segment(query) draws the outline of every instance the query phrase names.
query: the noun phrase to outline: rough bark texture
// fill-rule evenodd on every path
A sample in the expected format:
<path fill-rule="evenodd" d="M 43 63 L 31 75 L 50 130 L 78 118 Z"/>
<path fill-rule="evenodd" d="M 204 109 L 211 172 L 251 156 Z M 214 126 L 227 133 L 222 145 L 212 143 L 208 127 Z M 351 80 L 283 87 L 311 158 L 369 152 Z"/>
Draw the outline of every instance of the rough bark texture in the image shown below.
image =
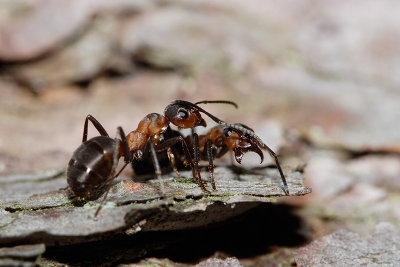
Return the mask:
<path fill-rule="evenodd" d="M 65 183 L 66 178 L 63 173 L 47 173 L 18 177 L 14 175 L 12 181 L 6 176 L 0 178 L 2 182 L 6 181 L 10 184 L 17 183 L 20 192 L 29 192 L 24 195 L 16 195 L 12 201 L 7 199 L 7 194 L 3 190 L 0 205 L 1 218 L 0 243 L 6 245 L 30 243 L 41 243 L 47 246 L 63 246 L 97 241 L 134 235 L 139 232 L 169 231 L 186 230 L 209 227 L 221 223 L 252 210 L 264 202 L 273 202 L 276 198 L 285 195 L 281 188 L 279 173 L 274 169 L 259 170 L 258 174 L 247 170 L 235 168 L 218 167 L 215 171 L 217 190 L 205 195 L 192 179 L 187 178 L 175 178 L 170 175 L 164 175 L 163 179 L 166 197 L 162 197 L 158 180 L 151 180 L 144 182 L 135 182 L 130 179 L 123 179 L 113 186 L 104 205 L 98 216 L 94 216 L 102 198 L 79 205 L 72 198 L 69 188 L 54 190 L 56 186 Z M 303 177 L 299 172 L 286 173 L 289 189 L 291 195 L 304 195 L 311 192 L 310 188 L 304 186 Z M 161 246 L 168 246 L 168 241 L 163 244 L 145 243 L 146 251 L 150 251 Z M 140 257 L 144 251 L 136 248 L 130 251 L 130 260 Z M 42 190 L 49 190 L 52 186 L 53 191 L 29 196 L 35 189 Z M 108 263 L 118 260 L 120 257 L 112 256 Z M 189 170 L 181 173 L 185 177 L 192 174 Z M 109 253 L 114 249 L 109 245 Z M 208 173 L 204 172 L 202 176 L 206 177 Z M 85 260 L 91 262 L 90 256 Z"/>
<path fill-rule="evenodd" d="M 245 266 L 285 266 L 323 262 L 323 253 L 332 265 L 373 262 L 381 263 L 398 261 L 397 256 L 377 249 L 378 245 L 397 253 L 397 231 L 387 231 L 394 237 L 391 241 L 384 235 L 374 233 L 376 225 L 387 223 L 399 228 L 400 148 L 400 66 L 400 2 L 388 0 L 342 1 L 301 0 L 297 1 L 253 0 L 244 1 L 114 0 L 0 0 L 0 244 L 6 248 L 24 245 L 46 244 L 46 251 L 39 260 L 39 264 L 103 265 L 119 264 L 192 266 L 201 263 L 222 264 L 232 257 Z M 135 129 L 142 118 L 152 112 L 161 113 L 174 98 L 192 101 L 224 99 L 234 101 L 239 105 L 238 110 L 226 105 L 203 105 L 206 110 L 230 123 L 243 123 L 254 129 L 261 139 L 277 153 L 288 179 L 292 197 L 282 197 L 282 184 L 275 168 L 259 170 L 259 157 L 248 152 L 243 159 L 244 172 L 222 167 L 217 170 L 217 191 L 205 196 L 186 172 L 180 181 L 173 175 L 164 176 L 168 198 L 162 201 L 157 181 L 133 180 L 129 168 L 121 175 L 98 217 L 92 218 L 100 202 L 73 203 L 68 196 L 66 179 L 61 170 L 66 167 L 73 151 L 80 145 L 84 118 L 88 113 L 97 118 L 113 138 L 119 125 L 127 132 Z M 368 243 L 363 250 L 354 250 L 357 258 L 349 255 L 346 245 L 337 243 L 338 238 L 358 247 Z M 33 264 L 37 258 L 5 257 L 1 259 Z M 229 156 L 216 161 L 217 166 L 229 166 Z M 263 167 L 273 162 L 266 154 Z M 97 134 L 90 126 L 89 138 Z M 301 175 L 294 170 L 300 171 L 306 179 L 304 187 Z M 206 117 L 208 128 L 215 125 Z M 377 241 L 370 245 L 370 236 Z M 199 126 L 198 133 L 207 131 Z"/>

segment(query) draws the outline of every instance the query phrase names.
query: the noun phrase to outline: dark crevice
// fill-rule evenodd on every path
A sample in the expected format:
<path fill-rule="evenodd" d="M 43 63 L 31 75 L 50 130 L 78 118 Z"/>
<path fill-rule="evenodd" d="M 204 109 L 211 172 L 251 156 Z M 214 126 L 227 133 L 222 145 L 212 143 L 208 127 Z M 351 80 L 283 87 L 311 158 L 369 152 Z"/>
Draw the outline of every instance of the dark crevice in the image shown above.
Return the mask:
<path fill-rule="evenodd" d="M 395 155 L 399 157 L 400 157 L 400 152 L 390 151 L 383 149 L 367 149 L 365 150 L 357 150 L 359 151 L 353 150 L 345 150 L 347 151 L 345 152 L 349 154 L 349 159 L 356 159 L 371 155 L 385 156 L 386 155 Z"/>
<path fill-rule="evenodd" d="M 371 155 L 376 155 L 380 156 L 391 155 L 400 156 L 400 151 L 394 147 L 386 146 L 388 147 L 382 146 L 384 147 L 358 148 L 360 149 L 350 147 L 340 144 L 321 144 L 317 143 L 307 136 L 303 135 L 297 140 L 298 144 L 303 144 L 310 149 L 317 150 L 323 150 L 344 153 L 348 159 L 355 159 L 360 158 Z"/>
<path fill-rule="evenodd" d="M 302 219 L 295 214 L 295 207 L 287 205 L 276 205 L 265 203 L 241 215 L 227 221 L 192 230 L 170 231 L 140 232 L 131 236 L 120 234 L 111 239 L 74 245 L 75 246 L 48 247 L 44 256 L 47 259 L 69 264 L 73 266 L 92 265 L 113 265 L 117 263 L 127 263 L 136 262 L 148 257 L 167 258 L 176 262 L 195 263 L 218 252 L 241 258 L 246 258 L 269 253 L 276 247 L 297 247 L 307 242 L 308 238 L 304 234 L 304 225 Z"/>

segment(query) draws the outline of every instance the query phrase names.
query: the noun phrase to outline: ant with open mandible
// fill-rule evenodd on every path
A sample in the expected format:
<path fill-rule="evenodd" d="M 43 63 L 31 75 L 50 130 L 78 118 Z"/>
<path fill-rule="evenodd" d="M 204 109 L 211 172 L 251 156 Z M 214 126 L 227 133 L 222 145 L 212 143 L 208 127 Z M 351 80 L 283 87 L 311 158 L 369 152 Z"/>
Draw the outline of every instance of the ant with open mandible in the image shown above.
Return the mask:
<path fill-rule="evenodd" d="M 216 189 L 214 177 L 214 166 L 213 162 L 214 158 L 219 158 L 226 154 L 229 151 L 233 151 L 236 160 L 240 165 L 245 152 L 254 152 L 259 155 L 262 163 L 264 159 L 262 149 L 267 150 L 267 151 L 273 159 L 281 177 L 284 186 L 283 189 L 286 195 L 289 195 L 288 186 L 277 156 L 274 151 L 265 144 L 255 133 L 252 129 L 241 123 L 229 124 L 220 120 L 219 125 L 212 128 L 204 135 L 193 134 L 193 138 L 186 138 L 187 143 L 194 149 L 194 160 L 195 164 L 198 164 L 199 160 L 208 160 L 209 164 L 208 167 L 211 178 L 210 178 L 213 189 Z"/>
<path fill-rule="evenodd" d="M 79 199 L 94 200 L 98 198 L 106 191 L 104 198 L 95 214 L 97 216 L 102 204 L 105 200 L 110 189 L 112 182 L 130 162 L 143 160 L 143 152 L 149 150 L 153 161 L 154 167 L 157 176 L 161 181 L 161 172 L 156 153 L 169 148 L 180 142 L 185 157 L 184 160 L 185 165 L 191 165 L 193 177 L 196 180 L 203 191 L 207 191 L 202 181 L 198 167 L 193 161 L 186 143 L 182 136 L 177 136 L 165 139 L 163 135 L 169 127 L 170 122 L 180 128 L 191 129 L 198 126 L 206 126 L 206 122 L 201 116 L 200 111 L 214 120 L 220 120 L 195 104 L 181 100 L 176 100 L 167 106 L 164 112 L 165 116 L 155 113 L 148 114 L 139 123 L 137 129 L 131 132 L 126 137 L 122 128 L 118 127 L 116 139 L 111 139 L 103 127 L 93 116 L 89 115 L 85 119 L 82 143 L 74 152 L 67 168 L 67 181 L 70 188 L 74 194 Z M 88 125 L 89 121 L 93 124 L 101 136 L 96 136 L 87 141 Z M 125 164 L 115 176 L 115 173 L 118 162 L 120 157 L 124 158 Z M 202 101 L 209 103 L 222 103 L 235 104 L 228 101 Z M 161 189 L 164 195 L 163 183 L 160 182 Z"/>
<path fill-rule="evenodd" d="M 198 164 L 200 160 L 208 160 L 209 164 L 208 166 L 211 177 L 211 183 L 214 190 L 216 189 L 214 177 L 214 166 L 213 162 L 214 158 L 220 158 L 229 151 L 233 151 L 236 161 L 240 164 L 245 153 L 250 152 L 255 152 L 260 156 L 262 164 L 264 157 L 262 150 L 266 150 L 274 160 L 276 166 L 278 170 L 283 183 L 283 190 L 287 196 L 289 192 L 285 176 L 282 170 L 277 156 L 274 151 L 265 144 L 255 133 L 252 129 L 245 125 L 239 123 L 233 124 L 229 124 L 211 115 L 208 116 L 220 125 L 218 125 L 210 129 L 206 134 L 202 135 L 194 133 L 184 138 L 191 151 L 196 170 L 199 172 Z M 169 148 L 167 153 L 159 154 L 164 160 L 163 165 L 167 164 L 166 155 L 167 155 L 172 164 L 173 168 L 180 178 L 176 165 L 182 165 L 183 156 L 180 149 L 174 149 L 173 151 Z M 169 129 L 166 133 L 169 137 L 178 137 L 182 138 L 182 134 L 177 131 Z M 198 182 L 203 191 L 208 193 L 209 191 L 204 188 L 204 184 L 199 173 L 199 180 Z M 139 171 L 139 165 L 135 162 L 131 163 L 134 169 Z M 201 101 L 195 103 L 195 105 L 215 102 L 211 101 Z M 228 101 L 224 101 L 236 107 L 238 106 L 235 103 Z M 147 163 L 149 160 L 148 155 L 147 158 Z M 189 106 L 194 104 L 188 103 Z"/>

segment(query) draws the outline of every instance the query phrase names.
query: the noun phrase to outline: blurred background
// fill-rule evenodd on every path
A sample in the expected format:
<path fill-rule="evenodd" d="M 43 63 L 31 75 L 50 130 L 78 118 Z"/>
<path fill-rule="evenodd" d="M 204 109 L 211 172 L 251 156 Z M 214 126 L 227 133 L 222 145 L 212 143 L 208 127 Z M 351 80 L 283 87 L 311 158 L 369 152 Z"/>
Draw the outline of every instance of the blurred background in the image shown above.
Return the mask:
<path fill-rule="evenodd" d="M 378 223 L 385 222 L 398 226 L 400 221 L 399 195 L 400 183 L 400 23 L 399 1 L 323 1 L 311 0 L 289 1 L 234 1 L 102 0 L 0 0 L 0 174 L 29 173 L 54 168 L 65 168 L 71 154 L 80 143 L 85 115 L 93 114 L 113 137 L 117 126 L 122 126 L 126 132 L 136 129 L 138 123 L 148 112 L 162 113 L 167 104 L 174 99 L 193 101 L 223 99 L 238 102 L 239 110 L 223 105 L 206 105 L 206 109 L 217 116 L 231 122 L 242 122 L 253 128 L 280 155 L 283 167 L 290 170 L 305 164 L 306 184 L 313 188 L 313 193 L 307 197 L 287 199 L 287 203 L 301 206 L 301 216 L 309 230 L 310 241 L 343 228 L 362 234 L 369 233 Z M 93 128 L 88 133 L 96 134 Z"/>

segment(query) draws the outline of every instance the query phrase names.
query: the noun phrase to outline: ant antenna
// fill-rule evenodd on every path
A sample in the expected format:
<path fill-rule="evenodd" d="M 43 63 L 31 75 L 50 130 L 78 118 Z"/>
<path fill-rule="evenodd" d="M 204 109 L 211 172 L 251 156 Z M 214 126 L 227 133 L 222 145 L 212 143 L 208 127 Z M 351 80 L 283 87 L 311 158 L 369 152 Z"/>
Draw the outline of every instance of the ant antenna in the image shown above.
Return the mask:
<path fill-rule="evenodd" d="M 205 101 L 201 101 L 194 103 L 194 105 L 203 104 L 215 103 L 224 104 L 229 104 L 235 107 L 236 108 L 238 108 L 238 106 L 235 102 L 231 101 L 223 100 L 203 100 Z"/>

